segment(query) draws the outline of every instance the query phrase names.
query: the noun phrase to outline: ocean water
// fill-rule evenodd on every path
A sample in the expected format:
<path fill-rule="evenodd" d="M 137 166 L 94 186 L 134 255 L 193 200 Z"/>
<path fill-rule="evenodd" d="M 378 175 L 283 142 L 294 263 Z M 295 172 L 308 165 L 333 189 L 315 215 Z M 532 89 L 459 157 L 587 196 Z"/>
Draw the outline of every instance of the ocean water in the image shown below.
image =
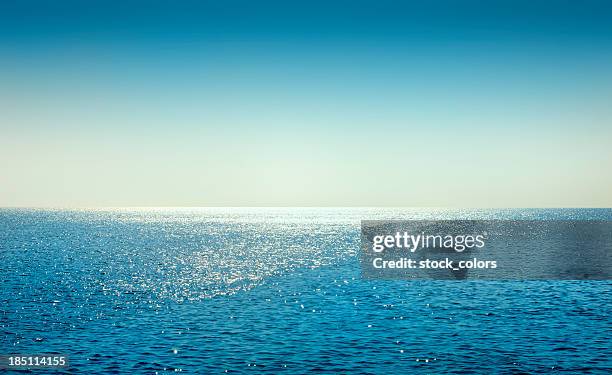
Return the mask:
<path fill-rule="evenodd" d="M 612 373 L 611 281 L 361 281 L 358 255 L 361 219 L 510 219 L 612 219 L 611 209 L 533 210 L 287 209 L 132 209 L 80 210 L 0 209 L 0 326 L 2 330 L 0 354 L 62 353 L 69 356 L 69 373 L 154 373 L 175 372 L 198 373 L 304 373 L 308 372 L 371 373 Z"/>

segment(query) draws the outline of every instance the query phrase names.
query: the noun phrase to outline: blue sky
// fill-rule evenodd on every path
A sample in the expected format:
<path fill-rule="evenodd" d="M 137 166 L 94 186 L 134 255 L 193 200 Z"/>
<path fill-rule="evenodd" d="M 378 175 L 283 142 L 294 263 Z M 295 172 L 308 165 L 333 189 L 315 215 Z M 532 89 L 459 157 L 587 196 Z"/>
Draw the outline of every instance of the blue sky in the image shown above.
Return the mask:
<path fill-rule="evenodd" d="M 0 206 L 446 206 L 459 207 L 612 206 L 612 177 L 607 170 L 612 158 L 612 6 L 609 2 L 535 1 L 524 2 L 444 1 L 402 2 L 393 1 L 279 2 L 226 1 L 210 2 L 95 2 L 18 1 L 0 3 L 0 156 L 4 164 L 0 187 Z"/>

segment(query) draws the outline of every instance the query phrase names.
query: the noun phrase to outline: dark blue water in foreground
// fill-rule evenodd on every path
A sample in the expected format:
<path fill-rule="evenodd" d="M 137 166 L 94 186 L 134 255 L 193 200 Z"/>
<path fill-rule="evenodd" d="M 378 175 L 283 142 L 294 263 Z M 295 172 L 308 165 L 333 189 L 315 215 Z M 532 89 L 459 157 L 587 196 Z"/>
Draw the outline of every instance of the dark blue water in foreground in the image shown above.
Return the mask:
<path fill-rule="evenodd" d="M 612 210 L 527 210 L 461 211 L 349 209 L 237 209 L 83 210 L 79 211 L 2 209 L 0 213 L 0 326 L 2 330 L 0 353 L 62 353 L 69 356 L 71 373 L 156 373 L 169 372 L 208 373 L 303 372 L 322 371 L 348 373 L 612 373 L 611 281 L 364 281 L 359 278 L 359 220 L 386 218 L 533 218 L 612 219 Z"/>

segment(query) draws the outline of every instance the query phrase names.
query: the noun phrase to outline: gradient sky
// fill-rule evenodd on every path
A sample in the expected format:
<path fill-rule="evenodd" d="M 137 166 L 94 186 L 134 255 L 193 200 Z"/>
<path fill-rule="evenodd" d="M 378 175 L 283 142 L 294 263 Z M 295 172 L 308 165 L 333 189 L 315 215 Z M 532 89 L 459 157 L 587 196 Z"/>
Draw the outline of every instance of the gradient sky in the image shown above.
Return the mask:
<path fill-rule="evenodd" d="M 420 206 L 487 207 L 612 207 L 612 1 L 352 1 L 216 1 L 212 2 L 140 1 L 2 1 L 0 7 L 0 206 Z"/>

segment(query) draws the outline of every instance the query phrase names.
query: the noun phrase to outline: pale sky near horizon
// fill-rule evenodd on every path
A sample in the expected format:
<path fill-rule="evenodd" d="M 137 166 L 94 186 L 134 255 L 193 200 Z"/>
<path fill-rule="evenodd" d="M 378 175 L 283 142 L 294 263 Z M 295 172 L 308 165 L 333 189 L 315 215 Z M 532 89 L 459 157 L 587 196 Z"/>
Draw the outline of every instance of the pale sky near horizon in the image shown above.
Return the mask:
<path fill-rule="evenodd" d="M 290 3 L 272 1 L 186 2 L 73 2 L 32 1 L 0 4 L 0 206 L 58 207 L 107 206 L 392 206 L 435 207 L 612 207 L 612 6 L 600 1 L 429 2 L 353 1 Z"/>

